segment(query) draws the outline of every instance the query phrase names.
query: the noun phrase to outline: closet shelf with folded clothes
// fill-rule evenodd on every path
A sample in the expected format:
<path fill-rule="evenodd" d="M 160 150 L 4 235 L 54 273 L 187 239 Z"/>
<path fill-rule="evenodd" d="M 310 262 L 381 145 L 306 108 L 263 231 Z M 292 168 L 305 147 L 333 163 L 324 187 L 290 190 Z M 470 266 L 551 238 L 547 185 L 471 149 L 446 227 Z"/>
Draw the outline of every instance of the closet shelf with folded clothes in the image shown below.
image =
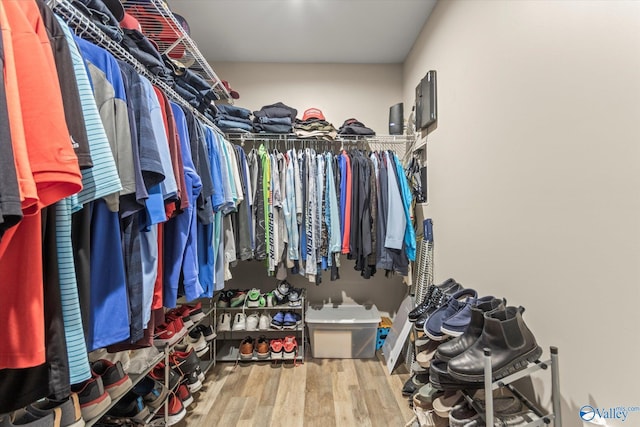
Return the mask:
<path fill-rule="evenodd" d="M 143 33 L 155 43 L 160 53 L 172 59 L 180 66 L 184 66 L 187 70 L 192 71 L 203 77 L 213 89 L 218 98 L 231 101 L 234 97 L 232 92 L 216 74 L 199 50 L 194 40 L 190 37 L 188 24 L 183 17 L 172 12 L 164 0 L 121 0 L 126 13 L 139 22 Z"/>
<path fill-rule="evenodd" d="M 90 18 L 95 11 L 83 6 L 83 3 L 72 0 L 48 0 L 48 5 L 71 26 L 80 37 L 91 40 L 111 53 L 115 57 L 132 65 L 138 73 L 147 78 L 173 101 L 190 110 L 203 122 L 210 126 L 222 135 L 222 133 L 214 123 L 212 117 L 216 112 L 209 114 L 209 110 L 199 107 L 192 100 L 185 97 L 179 86 L 174 80 L 173 75 L 181 70 L 169 69 L 156 50 L 154 55 L 144 51 L 140 46 L 145 43 L 151 43 L 141 32 L 101 24 L 97 21 Z M 210 108 L 215 108 L 212 102 Z"/>

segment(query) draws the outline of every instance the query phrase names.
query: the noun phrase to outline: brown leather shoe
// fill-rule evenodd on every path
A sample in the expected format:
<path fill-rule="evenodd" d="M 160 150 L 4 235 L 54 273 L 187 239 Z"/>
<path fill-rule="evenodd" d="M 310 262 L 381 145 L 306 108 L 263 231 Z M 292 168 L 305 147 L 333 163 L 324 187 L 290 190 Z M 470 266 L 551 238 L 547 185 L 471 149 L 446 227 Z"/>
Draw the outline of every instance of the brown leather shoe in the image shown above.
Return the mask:
<path fill-rule="evenodd" d="M 240 345 L 240 349 L 239 350 L 241 359 L 250 359 L 253 357 L 254 345 L 254 341 L 252 337 L 250 336 L 246 336 L 242 341 Z"/>
<path fill-rule="evenodd" d="M 258 337 L 256 345 L 256 353 L 258 358 L 260 359 L 264 359 L 269 357 L 270 353 L 269 344 L 269 340 L 263 335 L 259 337 Z"/>

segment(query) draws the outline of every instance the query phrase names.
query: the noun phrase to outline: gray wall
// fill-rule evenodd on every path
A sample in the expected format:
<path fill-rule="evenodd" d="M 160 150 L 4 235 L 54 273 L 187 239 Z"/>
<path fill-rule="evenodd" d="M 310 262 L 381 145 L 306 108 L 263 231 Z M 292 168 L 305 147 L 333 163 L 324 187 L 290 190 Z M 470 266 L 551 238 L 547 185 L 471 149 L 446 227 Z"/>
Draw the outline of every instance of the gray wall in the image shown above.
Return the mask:
<path fill-rule="evenodd" d="M 640 352 L 638 303 L 640 292 L 640 3 L 628 1 L 439 1 L 404 65 L 404 103 L 413 103 L 415 85 L 430 68 L 438 71 L 439 127 L 428 137 L 427 147 L 431 198 L 422 215 L 433 218 L 435 239 L 435 273 L 438 280 L 451 276 L 482 293 L 507 297 L 509 304 L 526 306 L 525 319 L 548 355 L 549 345 L 559 346 L 565 427 L 582 426 L 577 409 L 588 403 L 599 407 L 640 406 L 640 369 L 636 361 Z M 541 401 L 548 402 L 550 387 L 545 374 L 537 379 Z M 640 413 L 631 413 L 625 423 L 608 420 L 608 425 L 640 425 Z"/>

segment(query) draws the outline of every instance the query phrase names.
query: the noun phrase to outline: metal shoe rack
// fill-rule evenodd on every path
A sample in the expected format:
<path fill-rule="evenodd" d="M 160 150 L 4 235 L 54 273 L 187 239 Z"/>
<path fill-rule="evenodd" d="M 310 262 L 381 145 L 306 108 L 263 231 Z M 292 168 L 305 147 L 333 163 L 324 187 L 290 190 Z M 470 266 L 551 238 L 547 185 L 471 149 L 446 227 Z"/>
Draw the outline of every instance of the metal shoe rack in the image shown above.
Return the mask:
<path fill-rule="evenodd" d="M 469 405 L 473 407 L 483 419 L 487 426 L 493 426 L 494 422 L 493 391 L 505 386 L 532 411 L 538 418 L 533 420 L 526 424 L 522 424 L 523 427 L 537 427 L 547 425 L 553 422 L 555 427 L 562 427 L 560 398 L 558 359 L 558 348 L 553 346 L 550 349 L 550 358 L 545 361 L 537 361 L 531 364 L 526 368 L 522 370 L 496 381 L 492 381 L 491 353 L 491 349 L 487 348 L 484 349 L 484 379 L 485 401 L 483 406 L 478 400 L 473 399 L 472 394 L 466 391 L 462 392 Z M 546 370 L 550 368 L 551 374 L 552 396 L 552 412 L 546 414 L 542 411 L 516 388 L 512 383 L 522 378 L 527 377 L 540 370 Z"/>
<path fill-rule="evenodd" d="M 296 307 L 292 307 L 286 304 L 269 307 L 262 307 L 254 308 L 246 306 L 246 299 L 242 306 L 234 307 L 217 307 L 217 303 L 219 296 L 214 299 L 214 317 L 217 323 L 216 327 L 217 339 L 221 340 L 220 345 L 215 357 L 217 361 L 232 362 L 283 361 L 291 359 L 273 358 L 270 356 L 266 358 L 258 358 L 255 354 L 249 359 L 240 359 L 240 344 L 243 337 L 248 336 L 254 338 L 264 335 L 267 339 L 276 338 L 281 338 L 287 335 L 295 335 L 299 337 L 297 353 L 294 358 L 295 362 L 304 363 L 306 345 L 305 322 L 305 315 L 307 307 L 306 298 L 306 292 L 304 289 L 300 297 L 301 305 Z M 294 329 L 277 329 L 255 330 L 251 331 L 246 329 L 241 330 L 221 331 L 217 329 L 219 322 L 219 316 L 226 312 L 230 314 L 232 321 L 236 313 L 250 314 L 254 312 L 262 313 L 276 313 L 279 311 L 292 311 L 299 312 L 301 316 L 301 323 Z"/>

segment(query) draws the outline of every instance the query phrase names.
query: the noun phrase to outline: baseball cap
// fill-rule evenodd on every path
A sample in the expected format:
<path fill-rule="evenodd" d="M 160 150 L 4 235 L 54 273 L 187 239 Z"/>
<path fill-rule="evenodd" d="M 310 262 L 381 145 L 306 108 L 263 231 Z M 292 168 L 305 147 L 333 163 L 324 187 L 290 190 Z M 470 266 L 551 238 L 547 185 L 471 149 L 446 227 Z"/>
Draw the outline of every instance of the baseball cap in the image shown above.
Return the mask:
<path fill-rule="evenodd" d="M 326 120 L 325 117 L 320 109 L 314 108 L 310 108 L 306 110 L 305 109 L 302 120 L 305 121 L 313 118 L 321 120 Z"/>
<path fill-rule="evenodd" d="M 127 12 L 125 12 L 123 17 L 120 21 L 120 24 L 121 28 L 132 30 L 136 30 L 142 32 L 142 28 L 139 21 L 132 15 Z"/>
<path fill-rule="evenodd" d="M 225 88 L 229 93 L 233 99 L 239 99 L 240 96 L 238 92 L 231 89 L 230 85 L 229 85 L 228 81 L 224 80 L 222 80 L 222 83 Z"/>

